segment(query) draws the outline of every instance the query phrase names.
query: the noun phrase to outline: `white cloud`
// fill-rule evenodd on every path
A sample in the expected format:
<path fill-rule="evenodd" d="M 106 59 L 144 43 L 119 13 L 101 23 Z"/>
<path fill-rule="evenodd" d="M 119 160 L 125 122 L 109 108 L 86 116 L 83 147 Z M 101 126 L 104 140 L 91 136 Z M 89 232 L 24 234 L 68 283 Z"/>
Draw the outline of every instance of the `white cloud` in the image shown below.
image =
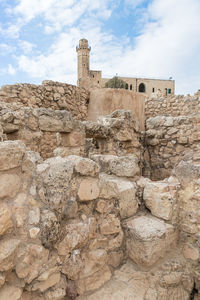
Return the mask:
<path fill-rule="evenodd" d="M 51 33 L 55 31 L 61 31 L 64 26 L 72 26 L 82 16 L 86 14 L 92 16 L 93 12 L 95 12 L 95 18 L 99 18 L 106 19 L 110 17 L 112 10 L 109 8 L 114 1 L 108 0 L 60 0 L 23 0 L 19 0 L 18 5 L 14 9 L 10 9 L 10 13 L 14 13 L 14 14 L 23 18 L 24 24 L 29 22 L 37 16 L 41 16 L 45 22 L 45 33 Z"/>
<path fill-rule="evenodd" d="M 19 42 L 19 46 L 23 51 L 26 55 L 27 54 L 31 52 L 32 52 L 32 51 L 36 46 L 36 45 L 31 43 L 27 41 L 24 41 L 20 40 Z"/>
<path fill-rule="evenodd" d="M 16 74 L 16 70 L 10 63 L 8 66 L 8 70 L 7 71 L 9 75 L 15 75 Z"/>
<path fill-rule="evenodd" d="M 16 48 L 12 46 L 11 46 L 8 44 L 4 43 L 0 43 L 0 55 L 7 55 L 15 51 Z"/>

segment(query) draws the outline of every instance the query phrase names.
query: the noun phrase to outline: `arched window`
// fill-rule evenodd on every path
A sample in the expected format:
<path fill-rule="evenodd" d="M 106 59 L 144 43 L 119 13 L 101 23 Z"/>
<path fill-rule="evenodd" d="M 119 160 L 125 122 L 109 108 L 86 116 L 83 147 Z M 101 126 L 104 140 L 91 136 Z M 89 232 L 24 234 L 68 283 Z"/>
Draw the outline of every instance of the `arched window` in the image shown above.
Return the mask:
<path fill-rule="evenodd" d="M 130 90 L 132 90 L 132 84 L 130 84 Z"/>
<path fill-rule="evenodd" d="M 145 93 L 145 84 L 143 83 L 142 82 L 139 86 L 139 92 L 144 93 Z"/>
<path fill-rule="evenodd" d="M 126 82 L 125 89 L 128 89 L 128 84 Z"/>

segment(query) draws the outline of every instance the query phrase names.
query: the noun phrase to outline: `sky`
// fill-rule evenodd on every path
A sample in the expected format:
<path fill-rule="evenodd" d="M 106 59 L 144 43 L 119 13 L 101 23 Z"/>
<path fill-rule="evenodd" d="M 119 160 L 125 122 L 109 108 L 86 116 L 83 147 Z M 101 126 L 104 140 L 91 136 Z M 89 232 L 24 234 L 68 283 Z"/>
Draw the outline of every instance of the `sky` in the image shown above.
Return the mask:
<path fill-rule="evenodd" d="M 116 75 L 130 77 L 142 77 L 167 79 L 171 77 L 175 80 L 176 94 L 194 94 L 200 87 L 200 0 L 0 0 L 0 85 L 18 83 L 32 83 L 39 84 L 44 80 L 54 80 L 67 83 L 76 84 L 77 76 L 77 54 L 75 49 L 80 38 L 87 38 L 91 47 L 90 65 L 92 70 L 102 70 L 103 77 L 109 78 Z"/>

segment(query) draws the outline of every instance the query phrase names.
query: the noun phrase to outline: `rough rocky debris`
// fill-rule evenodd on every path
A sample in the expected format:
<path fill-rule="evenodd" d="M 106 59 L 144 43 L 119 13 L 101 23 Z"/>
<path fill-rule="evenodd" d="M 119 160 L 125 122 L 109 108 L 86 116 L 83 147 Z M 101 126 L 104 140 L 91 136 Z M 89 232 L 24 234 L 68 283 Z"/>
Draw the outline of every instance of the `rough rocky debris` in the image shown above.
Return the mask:
<path fill-rule="evenodd" d="M 167 114 L 159 115 L 157 108 L 154 116 L 146 120 L 146 131 L 142 133 L 134 113 L 124 110 L 118 110 L 107 116 L 100 117 L 97 122 L 81 121 L 86 114 L 86 110 L 81 112 L 82 106 L 89 93 L 64 84 L 47 82 L 40 86 L 19 85 L 3 87 L 0 91 L 0 254 L 0 299 L 23 300 L 147 300 L 198 300 L 200 296 L 200 215 L 199 211 L 200 187 L 200 165 L 198 123 L 200 119 L 198 113 L 181 115 L 185 105 L 179 115 L 168 114 L 170 107 L 176 107 L 182 98 L 172 97 L 161 101 L 147 100 L 146 107 L 157 107 L 161 104 L 161 113 L 166 108 Z M 194 112 L 199 102 L 199 94 L 183 103 L 191 103 L 195 98 Z M 80 97 L 77 104 L 73 103 Z M 166 101 L 170 101 L 165 108 Z"/>

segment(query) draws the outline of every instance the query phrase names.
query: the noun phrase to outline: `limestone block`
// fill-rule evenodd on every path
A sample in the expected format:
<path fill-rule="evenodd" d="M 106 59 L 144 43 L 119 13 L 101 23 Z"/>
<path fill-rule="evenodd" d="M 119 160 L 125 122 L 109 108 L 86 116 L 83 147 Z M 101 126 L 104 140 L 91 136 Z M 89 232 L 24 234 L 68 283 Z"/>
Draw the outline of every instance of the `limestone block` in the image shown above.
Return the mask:
<path fill-rule="evenodd" d="M 41 184 L 45 194 L 45 198 L 41 200 L 45 201 L 51 208 L 59 211 L 63 211 L 65 206 L 68 190 L 69 192 L 70 181 L 72 177 L 73 171 L 73 164 L 68 158 L 54 157 L 56 158 L 51 158 L 45 161 L 45 163 L 41 166 L 45 168 L 39 168 L 39 164 L 37 168 L 37 172 L 40 176 L 38 179 L 39 183 Z M 45 166 L 48 164 L 48 167 Z"/>
<path fill-rule="evenodd" d="M 112 155 L 92 155 L 91 158 L 99 164 L 101 172 L 111 173 L 112 174 L 123 177 L 133 177 L 140 174 L 140 169 L 138 165 L 139 162 L 137 157 L 135 155 L 121 156 L 120 157 Z"/>
<path fill-rule="evenodd" d="M 66 278 L 63 276 L 62 275 L 58 283 L 52 287 L 47 291 L 46 291 L 44 295 L 45 299 L 46 300 L 61 300 L 65 299 L 66 294 L 67 286 Z"/>
<path fill-rule="evenodd" d="M 106 213 L 110 213 L 112 210 L 114 206 L 114 204 L 102 199 L 101 199 L 97 202 L 96 209 L 97 211 L 102 214 Z"/>
<path fill-rule="evenodd" d="M 80 156 L 71 155 L 67 158 L 74 162 L 74 167 L 75 171 L 81 175 L 86 176 L 96 176 L 99 172 L 99 167 L 94 161 L 87 158 L 80 157 Z"/>
<path fill-rule="evenodd" d="M 40 219 L 40 211 L 39 207 L 33 207 L 29 212 L 29 219 L 28 221 L 30 225 L 37 224 L 39 223 Z"/>
<path fill-rule="evenodd" d="M 111 214 L 108 214 L 105 219 L 103 219 L 100 225 L 100 230 L 101 234 L 105 235 L 116 234 L 114 233 L 119 233 L 121 228 L 120 221 L 115 215 Z"/>
<path fill-rule="evenodd" d="M 138 206 L 138 204 L 136 196 L 136 187 L 135 183 L 130 182 L 130 181 L 119 178 L 116 177 L 111 175 L 101 174 L 100 177 L 100 197 L 106 199 L 110 199 L 114 198 L 119 200 L 119 206 L 120 216 L 123 218 L 129 217 L 133 215 L 137 212 Z"/>
<path fill-rule="evenodd" d="M 33 239 L 37 238 L 40 231 L 40 228 L 36 227 L 34 227 L 30 229 L 29 232 L 30 237 Z"/>
<path fill-rule="evenodd" d="M 190 244 L 185 244 L 183 248 L 183 254 L 186 259 L 189 259 L 193 261 L 198 261 L 200 256 L 199 249 Z"/>
<path fill-rule="evenodd" d="M 61 145 L 65 147 L 79 147 L 84 145 L 85 143 L 85 135 L 83 131 L 74 131 L 68 134 L 61 134 Z"/>
<path fill-rule="evenodd" d="M 21 298 L 22 293 L 22 289 L 18 287 L 12 286 L 7 284 L 3 286 L 0 290 L 0 299 L 3 300 L 20 300 Z"/>
<path fill-rule="evenodd" d="M 41 214 L 41 219 L 40 226 L 41 232 L 40 237 L 41 235 L 41 241 L 43 245 L 47 248 L 52 247 L 56 242 L 59 236 L 60 224 L 57 217 L 55 213 L 50 210 L 44 209 Z"/>
<path fill-rule="evenodd" d="M 70 155 L 83 155 L 83 152 L 80 147 L 60 147 L 56 148 L 53 152 L 54 156 L 57 156 L 66 157 Z"/>
<path fill-rule="evenodd" d="M 7 170 L 15 168 L 21 165 L 22 160 L 25 153 L 25 145 L 20 141 L 6 141 L 0 143 L 0 171 L 5 170 Z"/>
<path fill-rule="evenodd" d="M 112 275 L 110 270 L 108 266 L 105 266 L 105 267 L 95 273 L 91 276 L 84 278 L 78 280 L 76 284 L 77 284 L 77 293 L 81 295 L 87 292 L 98 289 L 100 287 L 111 278 Z"/>
<path fill-rule="evenodd" d="M 10 240 L 5 240 L 0 242 L 0 271 L 6 271 L 12 269 L 14 266 L 14 256 L 15 250 L 16 250 L 18 245 L 20 244 L 20 240 L 14 239 L 8 239 Z"/>
<path fill-rule="evenodd" d="M 63 240 L 57 245 L 56 246 L 59 255 L 66 255 L 73 250 L 76 249 L 83 247 L 89 240 L 91 238 L 92 238 L 96 229 L 96 222 L 95 218 L 90 218 L 87 220 L 82 222 L 77 220 L 75 223 L 68 224 L 66 227 L 66 234 Z"/>
<path fill-rule="evenodd" d="M 0 274 L 0 287 L 4 285 L 6 278 L 5 274 L 1 273 Z"/>
<path fill-rule="evenodd" d="M 49 250 L 45 249 L 43 246 L 35 244 L 27 244 L 24 249 L 18 253 L 18 257 L 16 267 L 16 273 L 19 278 L 24 278 L 25 282 L 29 283 L 38 276 L 39 273 L 44 263 L 45 264 L 48 260 Z"/>
<path fill-rule="evenodd" d="M 177 238 L 177 233 L 175 229 L 172 225 L 168 224 L 163 221 L 149 215 L 145 215 L 143 216 L 139 216 L 131 219 L 126 222 L 125 227 L 127 236 L 126 243 L 127 251 L 129 256 L 136 264 L 140 265 L 149 266 L 153 265 L 156 261 L 165 255 L 167 251 L 171 250 L 176 244 Z"/>
<path fill-rule="evenodd" d="M 88 251 L 88 252 L 83 254 L 82 257 L 82 258 L 84 262 L 84 266 L 81 271 L 79 275 L 79 278 L 83 278 L 88 277 L 92 275 L 96 272 L 100 270 L 102 267 L 106 265 L 108 259 L 107 252 L 103 249 L 96 249 L 94 250 Z"/>
<path fill-rule="evenodd" d="M 70 257 L 67 257 L 64 262 L 62 266 L 62 273 L 67 275 L 67 277 L 71 280 L 77 280 L 79 276 L 80 271 L 82 270 L 84 266 L 82 258 L 80 254 L 80 250 L 76 249 L 71 253 Z"/>
<path fill-rule="evenodd" d="M 98 198 L 100 192 L 99 187 L 99 180 L 94 178 L 87 178 L 82 180 L 80 185 L 79 188 L 78 192 L 79 200 L 82 201 L 88 201 L 93 200 L 97 198 Z"/>
<path fill-rule="evenodd" d="M 60 280 L 61 277 L 60 272 L 56 272 L 58 273 L 54 273 L 50 275 L 47 279 L 48 280 L 37 282 L 34 284 L 33 285 L 31 289 L 33 291 L 35 291 L 40 290 L 38 291 L 43 292 L 57 284 Z"/>
<path fill-rule="evenodd" d="M 23 226 L 26 219 L 27 219 L 28 213 L 27 200 L 27 195 L 24 193 L 19 193 L 14 201 L 12 209 L 12 212 L 14 216 L 16 221 L 16 225 L 17 227 L 21 227 Z"/>
<path fill-rule="evenodd" d="M 126 128 L 123 129 L 118 131 L 115 137 L 115 139 L 121 142 L 131 141 L 133 136 L 131 130 Z"/>
<path fill-rule="evenodd" d="M 119 192 L 119 209 L 120 215 L 122 219 L 132 216 L 136 213 L 138 208 L 138 204 L 136 196 L 136 186 L 134 183 L 130 182 L 125 182 L 127 183 L 123 183 L 118 186 Z"/>
<path fill-rule="evenodd" d="M 122 246 L 124 234 L 122 230 L 120 229 L 119 235 L 118 233 L 117 236 L 116 236 L 112 238 L 109 237 L 108 246 L 108 250 L 114 250 Z"/>
<path fill-rule="evenodd" d="M 145 186 L 143 194 L 143 198 L 145 202 L 145 204 L 150 210 L 153 215 L 157 217 L 161 218 L 165 220 L 171 220 L 174 208 L 174 205 L 177 201 L 177 197 L 176 192 L 179 186 L 177 182 L 173 184 L 173 183 L 164 182 L 160 181 L 156 181 L 158 182 L 147 182 Z"/>
<path fill-rule="evenodd" d="M 121 263 L 123 259 L 123 251 L 113 251 L 109 253 L 108 262 L 108 264 L 115 268 L 117 268 Z"/>
<path fill-rule="evenodd" d="M 0 177 L 0 199 L 8 198 L 12 198 L 15 197 L 18 192 L 20 188 L 21 181 L 19 176 L 14 174 L 1 174 Z"/>
<path fill-rule="evenodd" d="M 67 200 L 66 206 L 64 212 L 64 216 L 65 214 L 66 218 L 70 219 L 71 218 L 75 218 L 77 214 L 78 210 L 78 205 L 76 200 L 72 197 L 68 202 Z"/>
<path fill-rule="evenodd" d="M 55 112 L 53 116 L 43 115 L 39 116 L 39 121 L 38 119 L 40 130 L 44 131 L 57 132 L 71 132 L 73 127 L 73 122 L 72 118 L 68 118 L 65 120 L 59 116 L 55 115 L 57 114 Z M 67 111 L 66 113 L 68 113 Z"/>
<path fill-rule="evenodd" d="M 12 223 L 10 211 L 9 207 L 5 204 L 4 203 L 0 203 L 0 235 L 2 235 L 6 232 L 13 227 L 13 223 Z"/>

